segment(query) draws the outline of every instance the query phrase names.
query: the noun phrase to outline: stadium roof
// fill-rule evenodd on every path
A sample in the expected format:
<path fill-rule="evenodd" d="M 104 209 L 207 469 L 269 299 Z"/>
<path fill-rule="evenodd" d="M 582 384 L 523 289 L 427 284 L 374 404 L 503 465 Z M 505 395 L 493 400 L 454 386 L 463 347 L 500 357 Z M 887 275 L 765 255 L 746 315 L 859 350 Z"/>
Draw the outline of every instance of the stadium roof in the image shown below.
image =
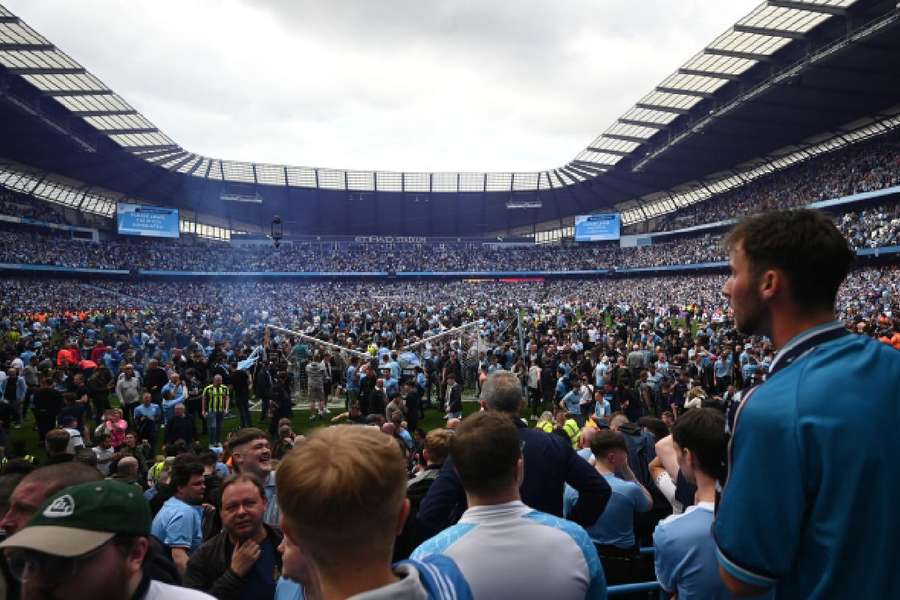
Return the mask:
<path fill-rule="evenodd" d="M 85 68 L 0 5 L 0 97 L 8 102 L 0 117 L 13 133 L 0 148 L 0 154 L 135 196 L 145 196 L 206 211 L 222 212 L 222 198 L 267 201 L 275 213 L 279 202 L 297 202 L 292 189 L 314 191 L 316 200 L 350 202 L 399 194 L 403 205 L 443 194 L 478 195 L 484 203 L 477 223 L 464 223 L 456 213 L 453 228 L 428 222 L 429 233 L 474 233 L 510 228 L 597 210 L 632 201 L 624 220 L 633 222 L 654 216 L 641 198 L 720 172 L 831 130 L 863 117 L 875 122 L 894 115 L 883 112 L 900 101 L 900 14 L 894 2 L 878 0 L 767 0 L 685 62 L 637 102 L 566 165 L 539 172 L 395 172 L 350 170 L 241 162 L 202 156 L 184 149 Z M 35 124 L 62 137 L 82 154 L 97 154 L 96 160 L 47 157 L 49 137 L 35 143 L 41 148 L 21 149 L 22 136 L 33 134 Z M 534 210 L 507 210 L 509 200 L 537 200 Z M 329 219 L 321 209 L 311 228 L 324 233 Z M 425 225 L 425 214 L 402 228 L 409 232 Z M 24 115 L 32 121 L 29 127 L 12 121 Z M 441 212 L 429 211 L 428 220 L 441 219 Z M 653 205 L 668 210 L 669 202 Z M 683 202 L 698 201 L 690 195 Z"/>

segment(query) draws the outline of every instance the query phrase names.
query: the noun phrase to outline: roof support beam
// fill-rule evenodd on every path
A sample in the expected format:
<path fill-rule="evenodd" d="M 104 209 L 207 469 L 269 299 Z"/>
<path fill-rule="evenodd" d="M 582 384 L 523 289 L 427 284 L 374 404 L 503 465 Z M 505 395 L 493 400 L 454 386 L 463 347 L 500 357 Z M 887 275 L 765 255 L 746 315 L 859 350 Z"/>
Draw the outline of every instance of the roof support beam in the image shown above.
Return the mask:
<path fill-rule="evenodd" d="M 172 153 L 173 151 L 169 149 L 164 149 L 160 150 L 143 151 L 138 155 L 143 159 L 150 161 L 154 160 L 154 157 L 158 157 L 162 155 L 167 155 Z"/>
<path fill-rule="evenodd" d="M 656 88 L 656 91 L 666 93 L 704 98 L 710 98 L 714 95 L 712 93 L 694 90 L 691 90 L 661 86 Z"/>
<path fill-rule="evenodd" d="M 678 108 L 654 104 L 642 103 L 637 103 L 634 107 L 645 109 L 671 113 L 682 115 L 687 115 L 690 111 L 687 109 Z"/>
<path fill-rule="evenodd" d="M 767 0 L 767 6 L 793 9 L 827 14 L 841 16 L 847 15 L 847 9 L 842 7 L 791 0 Z"/>
<path fill-rule="evenodd" d="M 54 97 L 73 96 L 105 96 L 114 95 L 113 90 L 54 90 L 52 91 L 44 91 L 43 93 L 48 96 Z"/>
<path fill-rule="evenodd" d="M 619 150 L 614 150 L 595 147 L 587 147 L 587 150 L 593 152 L 609 154 L 619 156 L 630 156 L 632 152 L 628 152 Z"/>
<path fill-rule="evenodd" d="M 740 79 L 739 75 L 727 73 L 683 68 L 679 68 L 677 72 L 683 75 L 691 75 L 714 78 L 730 80 L 731 81 L 736 81 Z"/>
<path fill-rule="evenodd" d="M 599 175 L 597 173 L 592 173 L 585 171 L 583 171 L 570 164 L 566 168 L 579 175 L 587 180 L 591 180 Z"/>
<path fill-rule="evenodd" d="M 193 175 L 195 172 L 203 162 L 203 157 L 197 155 L 193 155 L 198 159 L 190 169 L 183 174 L 188 175 Z M 285 182 L 287 182 L 287 178 L 286 169 L 285 170 Z"/>
<path fill-rule="evenodd" d="M 93 117 L 116 116 L 121 116 L 134 115 L 138 114 L 136 110 L 132 109 L 124 109 L 122 110 L 98 110 L 76 111 L 71 111 L 71 115 L 79 117 Z"/>
<path fill-rule="evenodd" d="M 606 171 L 613 167 L 614 165 L 589 161 L 577 160 L 576 159 L 573 163 L 583 168 L 587 168 L 597 170 Z"/>
<path fill-rule="evenodd" d="M 22 67 L 20 68 L 9 68 L 7 72 L 17 75 L 72 75 L 85 74 L 86 70 L 82 68 L 41 67 Z"/>
<path fill-rule="evenodd" d="M 564 186 L 573 185 L 579 183 L 580 180 L 574 175 L 563 168 L 555 169 L 558 178 L 562 182 Z"/>
<path fill-rule="evenodd" d="M 188 154 L 184 151 L 180 152 L 165 151 L 150 159 L 144 159 L 148 162 L 152 164 L 160 164 L 168 161 L 176 157 L 181 158 L 184 154 Z M 141 156 L 144 158 L 144 155 Z"/>
<path fill-rule="evenodd" d="M 571 164 L 576 166 L 581 169 L 594 173 L 594 175 L 604 174 L 608 169 L 607 167 L 601 167 L 594 164 L 581 161 L 573 161 Z"/>
<path fill-rule="evenodd" d="M 108 135 L 122 135 L 135 134 L 156 133 L 160 130 L 156 128 L 120 128 L 118 129 L 98 129 L 99 132 Z"/>
<path fill-rule="evenodd" d="M 548 177 L 551 182 L 551 189 L 556 189 L 567 186 L 569 184 L 560 177 L 558 170 L 554 169 L 548 172 Z M 554 187 L 554 177 L 556 185 Z"/>
<path fill-rule="evenodd" d="M 661 130 L 667 128 L 667 126 L 662 124 L 649 121 L 638 120 L 632 119 L 627 119 L 621 118 L 616 121 L 622 124 L 653 128 Z"/>
<path fill-rule="evenodd" d="M 804 39 L 805 35 L 801 32 L 798 32 L 761 27 L 736 24 L 732 28 L 738 32 L 788 38 L 798 40 Z"/>
<path fill-rule="evenodd" d="M 171 171 L 177 171 L 179 168 L 188 163 L 192 160 L 198 156 L 188 152 L 187 156 L 175 164 L 167 168 Z"/>
<path fill-rule="evenodd" d="M 0 43 L 0 51 L 52 51 L 56 49 L 52 44 L 29 44 L 7 43 Z"/>
<path fill-rule="evenodd" d="M 559 170 L 561 171 L 569 178 L 573 181 L 573 184 L 577 184 L 581 182 L 581 177 L 586 177 L 585 175 L 569 167 L 561 167 Z"/>
<path fill-rule="evenodd" d="M 769 62 L 773 59 L 770 55 L 766 55 L 746 52 L 742 52 L 730 50 L 711 48 L 705 48 L 704 53 L 717 56 L 721 56 L 751 60 L 762 62 Z"/>
<path fill-rule="evenodd" d="M 132 153 L 147 150 L 161 150 L 178 151 L 182 149 L 179 146 L 172 144 L 168 145 L 154 145 L 132 146 L 122 146 L 123 149 Z"/>
<path fill-rule="evenodd" d="M 600 136 L 603 137 L 618 140 L 643 144 L 647 142 L 649 138 L 644 138 L 633 136 L 618 134 L 605 133 Z"/>

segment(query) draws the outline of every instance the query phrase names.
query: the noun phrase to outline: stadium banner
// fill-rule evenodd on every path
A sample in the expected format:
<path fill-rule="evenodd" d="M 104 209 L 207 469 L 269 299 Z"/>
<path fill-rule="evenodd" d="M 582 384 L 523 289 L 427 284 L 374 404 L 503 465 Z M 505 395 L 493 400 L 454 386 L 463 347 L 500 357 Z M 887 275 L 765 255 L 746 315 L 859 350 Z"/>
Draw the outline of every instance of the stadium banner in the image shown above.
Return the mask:
<path fill-rule="evenodd" d="M 611 213 L 607 214 L 580 215 L 575 217 L 575 242 L 589 242 L 615 240 L 620 239 L 621 221 L 621 216 L 617 213 Z"/>
<path fill-rule="evenodd" d="M 152 237 L 180 238 L 179 219 L 179 209 L 171 208 L 124 203 L 119 202 L 117 206 L 117 212 L 118 234 L 123 235 L 130 235 Z"/>

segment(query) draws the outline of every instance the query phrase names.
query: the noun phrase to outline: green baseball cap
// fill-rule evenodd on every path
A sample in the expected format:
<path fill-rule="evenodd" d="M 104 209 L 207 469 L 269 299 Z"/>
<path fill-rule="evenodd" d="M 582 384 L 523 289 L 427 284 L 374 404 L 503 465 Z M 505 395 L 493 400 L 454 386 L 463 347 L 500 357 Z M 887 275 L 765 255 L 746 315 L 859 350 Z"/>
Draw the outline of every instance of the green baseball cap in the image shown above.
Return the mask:
<path fill-rule="evenodd" d="M 25 528 L 15 534 L 0 544 L 0 548 L 24 548 L 47 554 L 69 558 L 80 556 L 98 548 L 118 534 L 145 536 L 150 535 L 151 523 L 149 504 L 137 487 L 112 480 L 104 480 L 79 484 L 65 488 L 47 499 Z"/>

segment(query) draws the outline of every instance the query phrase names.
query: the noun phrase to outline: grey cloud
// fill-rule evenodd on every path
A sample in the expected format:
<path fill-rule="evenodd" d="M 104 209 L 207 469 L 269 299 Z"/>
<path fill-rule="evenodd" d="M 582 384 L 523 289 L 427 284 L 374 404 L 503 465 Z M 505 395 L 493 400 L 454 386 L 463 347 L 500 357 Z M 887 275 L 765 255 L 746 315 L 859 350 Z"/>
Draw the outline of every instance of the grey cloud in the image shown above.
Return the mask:
<path fill-rule="evenodd" d="M 657 83 L 757 4 L 747 0 L 711 3 L 699 0 L 442 1 L 252 0 L 162 2 L 97 0 L 4 0 L 5 4 L 92 71 L 184 147 L 216 157 L 319 166 L 406 170 L 535 170 L 564 164 Z"/>

